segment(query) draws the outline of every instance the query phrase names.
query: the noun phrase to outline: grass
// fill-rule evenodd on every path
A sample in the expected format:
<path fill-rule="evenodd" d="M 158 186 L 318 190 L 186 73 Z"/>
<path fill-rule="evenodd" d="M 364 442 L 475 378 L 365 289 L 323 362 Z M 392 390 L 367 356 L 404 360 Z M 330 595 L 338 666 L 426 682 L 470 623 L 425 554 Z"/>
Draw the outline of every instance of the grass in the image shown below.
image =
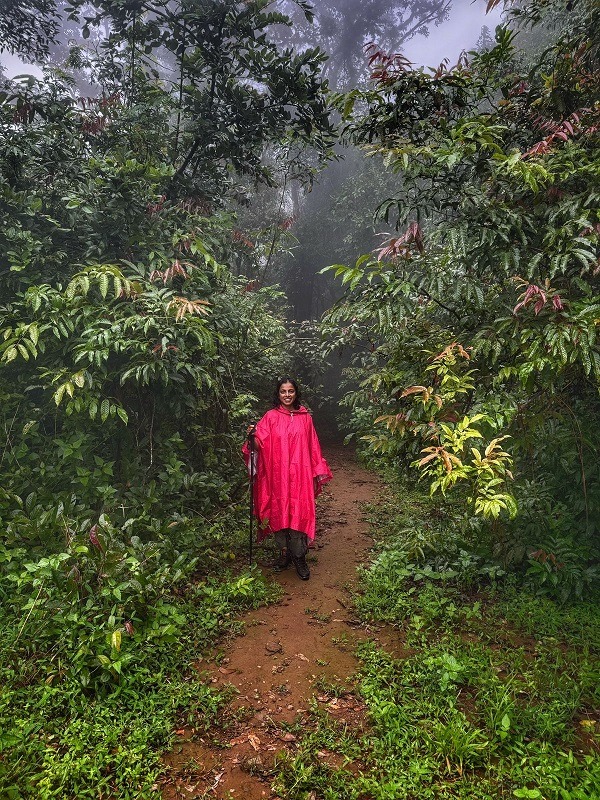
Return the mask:
<path fill-rule="evenodd" d="M 164 593 L 153 619 L 121 643 L 120 652 L 127 652 L 128 659 L 118 679 L 84 688 L 70 667 L 83 652 L 58 641 L 49 650 L 46 639 L 17 634 L 24 618 L 0 591 L 0 775 L 0 797 L 10 800 L 67 800 L 89 798 L 95 800 L 155 800 L 161 797 L 159 781 L 165 770 L 160 755 L 171 746 L 175 730 L 183 728 L 201 733 L 211 727 L 229 698 L 226 691 L 201 684 L 194 664 L 220 637 L 239 628 L 237 616 L 243 610 L 273 600 L 273 589 L 267 586 L 257 571 L 233 572 L 223 567 L 218 579 L 206 576 L 197 582 Z M 86 655 L 87 663 L 93 664 L 92 656 Z"/>
<path fill-rule="evenodd" d="M 395 640 L 406 657 L 397 659 L 372 640 L 359 647 L 360 668 L 353 690 L 366 707 L 364 726 L 338 724 L 321 708 L 313 707 L 313 730 L 301 739 L 298 754 L 282 764 L 275 788 L 289 800 L 348 798 L 354 800 L 501 800 L 524 798 L 544 800 L 600 800 L 600 607 L 590 602 L 561 607 L 549 599 L 529 595 L 479 555 L 475 558 L 460 541 L 452 554 L 447 531 L 452 528 L 452 512 L 443 511 L 404 490 L 388 497 L 370 512 L 380 533 L 379 551 L 370 567 L 361 572 L 361 591 L 356 598 L 356 609 L 365 620 L 388 627 L 387 638 Z M 332 764 L 321 756 L 324 750 L 335 752 L 343 761 Z M 331 695 L 342 693 L 348 686 L 327 687 Z"/>
<path fill-rule="evenodd" d="M 311 706 L 312 726 L 290 725 L 299 748 L 278 760 L 274 788 L 286 800 L 492 800 L 600 800 L 600 610 L 592 601 L 560 606 L 549 599 L 529 595 L 480 552 L 458 538 L 455 514 L 403 489 L 369 509 L 380 539 L 372 564 L 361 572 L 361 588 L 355 599 L 357 614 L 377 627 L 384 627 L 396 657 L 371 640 L 359 647 L 360 671 L 344 684 L 320 679 L 314 691 L 355 709 L 334 716 L 328 704 L 315 700 Z M 208 577 L 162 596 L 155 620 L 121 646 L 130 658 L 119 680 L 85 690 L 67 663 L 61 643 L 46 652 L 37 639 L 16 638 L 23 620 L 4 594 L 0 627 L 0 796 L 8 800 L 93 798 L 97 800 L 156 800 L 164 773 L 160 754 L 171 747 L 175 729 L 203 732 L 215 724 L 229 698 L 225 692 L 199 683 L 193 664 L 218 638 L 239 628 L 238 612 L 270 600 L 270 590 L 255 572 L 224 573 L 217 579 Z M 338 647 L 348 650 L 351 644 L 344 632 L 334 639 Z M 326 621 L 317 608 L 305 609 L 317 622 Z"/>

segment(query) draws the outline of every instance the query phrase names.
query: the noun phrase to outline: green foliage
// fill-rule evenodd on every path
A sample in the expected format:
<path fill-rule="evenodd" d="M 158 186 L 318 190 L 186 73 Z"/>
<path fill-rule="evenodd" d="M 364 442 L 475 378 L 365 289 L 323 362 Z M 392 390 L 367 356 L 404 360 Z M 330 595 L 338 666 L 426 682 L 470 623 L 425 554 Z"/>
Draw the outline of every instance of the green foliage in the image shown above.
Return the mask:
<path fill-rule="evenodd" d="M 273 44 L 270 27 L 287 22 L 261 3 L 242 4 L 225 1 L 176 8 L 170 3 L 153 3 L 151 17 L 135 3 L 86 4 L 78 36 L 94 42 L 71 53 L 68 66 L 92 84 L 88 97 L 77 97 L 77 82 L 65 70 L 5 83 L 0 93 L 0 504 L 0 752 L 1 797 L 157 797 L 161 751 L 169 746 L 174 727 L 185 725 L 201 732 L 212 723 L 225 697 L 200 685 L 192 664 L 218 636 L 236 626 L 235 613 L 268 600 L 269 591 L 255 572 L 230 574 L 226 567 L 238 558 L 247 515 L 241 503 L 248 483 L 239 450 L 246 424 L 268 379 L 287 370 L 292 357 L 282 292 L 251 281 L 266 255 L 237 229 L 234 199 L 243 199 L 255 182 L 274 183 L 264 152 L 268 147 L 299 176 L 308 157 L 326 158 L 332 132 L 318 51 L 295 53 Z M 13 18 L 0 13 L 0 32 L 38 8 L 36 25 L 13 31 L 7 47 L 27 57 L 47 52 L 57 3 L 12 3 Z M 82 3 L 59 7 L 75 19 Z"/>
<path fill-rule="evenodd" d="M 29 577 L 13 570 L 10 595 L 2 601 L 2 643 L 0 664 L 3 688 L 0 697 L 0 748 L 4 756 L 0 770 L 0 789 L 4 797 L 98 797 L 98 792 L 109 792 L 115 797 L 157 798 L 159 776 L 164 770 L 158 754 L 171 744 L 174 728 L 185 726 L 203 733 L 213 724 L 228 694 L 199 684 L 190 659 L 199 658 L 218 637 L 237 624 L 234 616 L 242 609 L 259 605 L 269 598 L 270 592 L 256 573 L 224 574 L 218 582 L 213 579 L 171 590 L 173 579 L 167 564 L 141 567 L 130 555 L 117 562 L 114 549 L 98 555 L 103 571 L 100 576 L 90 568 L 75 581 L 72 568 L 66 572 L 75 551 L 81 570 L 85 570 L 80 546 L 66 559 L 61 555 L 25 567 Z M 126 584 L 125 573 L 146 586 L 143 595 Z M 61 581 L 73 582 L 72 592 L 59 592 Z M 32 592 L 30 602 L 21 610 L 18 602 Z M 98 533 L 98 541 L 107 546 L 107 538 Z M 133 618 L 122 623 L 128 613 Z M 96 577 L 96 586 L 88 585 Z"/>
<path fill-rule="evenodd" d="M 486 518 L 505 563 L 530 560 L 529 581 L 565 600 L 594 584 L 600 522 L 597 506 L 600 489 L 596 465 L 600 353 L 597 342 L 599 257 L 597 95 L 596 69 L 597 6 L 589 1 L 579 4 L 576 23 L 556 30 L 538 63 L 524 67 L 518 28 L 498 28 L 493 48 L 470 54 L 453 69 L 413 70 L 398 55 L 372 51 L 372 88 L 339 99 L 355 140 L 383 157 L 399 179 L 396 193 L 380 205 L 378 215 L 402 229 L 372 258 L 363 255 L 354 265 L 334 268 L 348 294 L 327 314 L 324 329 L 333 347 L 350 346 L 355 354 L 349 378 L 358 382 L 346 399 L 353 431 L 366 445 L 366 455 L 418 468 L 433 490 L 460 496 L 473 513 Z M 535 4 L 531 16 L 518 6 L 518 24 L 546 22 L 565 4 Z M 562 502 L 572 511 L 557 526 L 554 510 Z M 527 497 L 531 489 L 548 493 L 543 505 Z M 531 554 L 544 553 L 543 562 Z"/>
<path fill-rule="evenodd" d="M 23 643 L 33 639 L 36 649 L 51 655 L 48 664 L 38 655 L 38 669 L 45 671 L 48 684 L 64 675 L 79 681 L 84 688 L 118 680 L 133 659 L 128 638 L 148 622 L 146 638 L 160 642 L 173 642 L 182 621 L 173 608 L 162 601 L 162 594 L 192 572 L 197 562 L 186 553 L 176 553 L 168 543 L 149 542 L 145 544 L 136 536 L 124 541 L 103 515 L 98 523 L 82 536 L 73 535 L 65 551 L 24 563 L 18 572 L 13 562 L 4 582 L 6 589 L 6 602 L 21 612 L 23 618 L 13 645 L 28 648 Z M 13 550 L 12 555 L 18 558 L 20 552 Z"/>
<path fill-rule="evenodd" d="M 0 368 L 3 374 L 2 415 L 7 438 L 2 461 L 3 487 L 12 500 L 2 519 L 35 519 L 61 505 L 71 517 L 98 519 L 100 513 L 128 507 L 136 530 L 149 528 L 151 514 L 160 506 L 163 514 L 206 513 L 241 480 L 237 465 L 226 479 L 227 468 L 239 462 L 237 449 L 250 398 L 261 388 L 261 375 L 281 372 L 288 356 L 280 295 L 268 288 L 250 292 L 246 279 L 234 277 L 225 265 L 244 244 L 233 239 L 233 216 L 213 214 L 200 200 L 170 200 L 165 196 L 174 170 L 154 143 L 160 140 L 170 113 L 169 99 L 146 84 L 138 105 L 129 107 L 116 98 L 79 105 L 58 78 L 5 93 L 0 108 L 3 130 L 1 194 L 3 211 L 1 275 L 4 304 L 0 309 Z M 19 117 L 19 104 L 31 110 L 31 119 Z M 280 346 L 274 351 L 269 345 L 279 338 Z"/>
<path fill-rule="evenodd" d="M 599 730 L 597 716 L 600 639 L 600 616 L 597 603 L 577 601 L 566 608 L 514 588 L 501 569 L 466 556 L 467 535 L 457 533 L 460 504 L 441 506 L 404 487 L 368 510 L 381 552 L 363 572 L 356 599 L 358 614 L 375 629 L 378 641 L 363 641 L 357 649 L 361 669 L 353 681 L 352 694 L 342 686 L 328 688 L 331 694 L 341 693 L 353 708 L 365 704 L 362 721 L 333 718 L 322 707 L 313 707 L 314 723 L 308 734 L 304 723 L 296 754 L 278 767 L 277 792 L 295 800 L 310 796 L 362 798 L 460 798 L 482 800 L 532 796 L 549 800 L 592 800 L 600 790 Z"/>
<path fill-rule="evenodd" d="M 116 75 L 132 102 L 138 100 L 145 76 L 157 78 L 163 65 L 169 68 L 164 80 L 171 84 L 169 94 L 176 118 L 174 135 L 161 144 L 174 168 L 170 194 L 193 194 L 213 201 L 222 198 L 226 187 L 237 191 L 232 172 L 269 184 L 274 178 L 263 158 L 264 147 L 272 143 L 294 152 L 290 161 L 302 164 L 301 152 L 307 145 L 324 158 L 334 138 L 321 72 L 325 56 L 315 47 L 298 52 L 278 46 L 272 34 L 273 25 L 291 25 L 288 17 L 274 10 L 264 1 L 240 4 L 232 0 L 217 0 L 175 7 L 167 0 L 154 0 L 141 7 L 131 3 L 98 2 L 91 11 L 85 0 L 70 0 L 70 17 L 79 21 L 84 38 L 103 35 L 103 31 L 110 28 L 110 35 L 102 44 L 112 52 L 118 65 Z"/>
<path fill-rule="evenodd" d="M 13 53 L 17 52 L 23 55 L 41 58 L 47 55 L 49 46 L 56 36 L 58 28 L 57 10 L 55 0 L 0 0 L 0 40 L 3 48 Z"/>

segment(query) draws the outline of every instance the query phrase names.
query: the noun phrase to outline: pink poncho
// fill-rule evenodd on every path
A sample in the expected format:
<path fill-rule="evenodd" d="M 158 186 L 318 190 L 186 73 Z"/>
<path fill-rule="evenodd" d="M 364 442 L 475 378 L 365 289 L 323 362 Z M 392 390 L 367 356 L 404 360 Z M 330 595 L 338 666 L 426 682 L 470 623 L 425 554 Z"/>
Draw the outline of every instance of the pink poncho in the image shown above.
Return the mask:
<path fill-rule="evenodd" d="M 306 408 L 301 406 L 298 410 L 289 410 L 279 407 L 268 411 L 256 425 L 257 461 L 254 489 L 254 513 L 259 521 L 258 540 L 262 541 L 268 535 L 279 530 L 290 529 L 304 533 L 313 541 L 315 534 L 315 498 L 320 492 L 323 484 L 332 479 L 331 470 L 323 457 L 312 419 Z M 249 459 L 249 450 L 247 442 L 243 449 L 247 464 Z"/>

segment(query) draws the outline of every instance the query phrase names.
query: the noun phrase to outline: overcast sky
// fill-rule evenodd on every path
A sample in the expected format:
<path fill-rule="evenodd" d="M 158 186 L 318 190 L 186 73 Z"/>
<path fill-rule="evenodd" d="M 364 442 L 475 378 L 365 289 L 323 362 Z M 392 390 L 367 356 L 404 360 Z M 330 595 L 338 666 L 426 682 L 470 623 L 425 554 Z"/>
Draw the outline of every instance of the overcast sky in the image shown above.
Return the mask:
<path fill-rule="evenodd" d="M 501 13 L 499 7 L 486 16 L 485 11 L 487 0 L 454 0 L 449 19 L 438 27 L 432 26 L 428 37 L 418 36 L 409 41 L 404 48 L 405 53 L 416 65 L 436 66 L 446 57 L 454 64 L 462 50 L 468 50 L 473 48 L 479 37 L 482 26 L 487 25 L 493 33 L 495 27 L 499 24 Z M 0 60 L 5 67 L 7 76 L 12 77 L 17 74 L 28 73 L 41 76 L 41 70 L 35 66 L 24 64 L 16 57 L 8 54 L 1 54 Z M 318 6 L 318 0 L 314 4 Z"/>
<path fill-rule="evenodd" d="M 432 26 L 428 36 L 417 36 L 410 40 L 403 49 L 407 57 L 416 64 L 437 67 L 442 60 L 447 57 L 453 65 L 463 50 L 473 49 L 480 35 L 481 29 L 485 24 L 493 34 L 495 28 L 501 21 L 501 8 L 497 8 L 486 15 L 487 0 L 453 0 L 452 8 L 449 18 L 438 27 Z"/>
<path fill-rule="evenodd" d="M 10 78 L 18 74 L 26 73 L 41 76 L 42 72 L 38 67 L 29 64 L 25 64 L 16 57 L 10 54 L 2 52 L 0 55 L 0 61 L 5 68 L 6 76 Z"/>

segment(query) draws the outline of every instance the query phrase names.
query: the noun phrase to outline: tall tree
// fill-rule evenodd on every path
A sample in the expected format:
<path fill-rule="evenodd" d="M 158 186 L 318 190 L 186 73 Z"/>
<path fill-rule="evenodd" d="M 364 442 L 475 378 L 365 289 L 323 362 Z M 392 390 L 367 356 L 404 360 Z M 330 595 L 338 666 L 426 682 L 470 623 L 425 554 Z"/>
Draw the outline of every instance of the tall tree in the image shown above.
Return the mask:
<path fill-rule="evenodd" d="M 284 15 L 269 11 L 269 0 L 240 3 L 235 0 L 209 0 L 199 4 L 193 0 L 184 0 L 175 4 L 169 0 L 103 0 L 95 5 L 95 14 L 85 16 L 83 32 L 86 36 L 95 26 L 108 22 L 111 32 L 105 49 L 125 48 L 128 94 L 131 102 L 135 100 L 137 70 L 156 71 L 156 59 L 167 54 L 173 71 L 170 82 L 177 127 L 170 154 L 175 170 L 170 193 L 188 192 L 191 186 L 208 197 L 222 197 L 224 188 L 230 183 L 231 170 L 249 175 L 256 180 L 270 182 L 271 176 L 262 156 L 266 142 L 304 142 L 325 155 L 330 145 L 332 130 L 324 97 L 321 73 L 324 57 L 315 47 L 299 54 L 277 45 L 269 34 L 275 24 L 290 24 Z M 86 5 L 85 0 L 73 0 L 74 16 Z"/>
<path fill-rule="evenodd" d="M 316 44 L 330 56 L 324 66 L 324 73 L 333 89 L 348 90 L 367 85 L 369 70 L 365 47 L 374 41 L 385 50 L 401 50 L 403 44 L 417 34 L 426 34 L 431 26 L 440 24 L 446 19 L 451 6 L 451 0 L 421 0 L 397 2 L 390 0 L 324 0 L 314 5 L 312 24 L 301 24 L 299 8 L 294 12 L 295 26 L 288 35 L 288 40 L 293 36 L 297 46 L 312 46 Z M 287 286 L 295 319 L 308 319 L 320 313 L 337 291 L 329 278 L 318 277 L 319 270 L 342 257 L 343 247 L 338 246 L 342 239 L 355 235 L 344 228 L 344 218 L 357 222 L 357 215 L 347 215 L 343 200 L 349 197 L 348 187 L 353 184 L 357 187 L 357 195 L 365 197 L 370 187 L 358 187 L 361 181 L 370 181 L 370 171 L 363 158 L 350 144 L 338 151 L 342 160 L 330 164 L 306 191 L 298 190 L 295 212 L 296 222 L 293 229 L 298 238 L 298 245 L 289 260 Z M 373 231 L 369 213 L 364 206 L 364 217 L 358 224 L 363 236 L 363 246 L 373 245 Z M 278 5 L 292 14 L 294 6 L 290 0 L 283 0 Z"/>
<path fill-rule="evenodd" d="M 303 33 L 306 41 L 317 45 L 330 55 L 324 72 L 333 88 L 348 90 L 365 81 L 367 74 L 364 47 L 372 42 L 389 51 L 399 51 L 404 43 L 417 34 L 427 34 L 430 26 L 442 23 L 447 17 L 453 0 L 370 0 L 321 0 L 313 9 L 314 19 L 310 30 L 304 25 Z M 287 10 L 292 11 L 292 0 L 283 0 L 280 4 Z M 294 36 L 299 37 L 296 30 Z"/>

